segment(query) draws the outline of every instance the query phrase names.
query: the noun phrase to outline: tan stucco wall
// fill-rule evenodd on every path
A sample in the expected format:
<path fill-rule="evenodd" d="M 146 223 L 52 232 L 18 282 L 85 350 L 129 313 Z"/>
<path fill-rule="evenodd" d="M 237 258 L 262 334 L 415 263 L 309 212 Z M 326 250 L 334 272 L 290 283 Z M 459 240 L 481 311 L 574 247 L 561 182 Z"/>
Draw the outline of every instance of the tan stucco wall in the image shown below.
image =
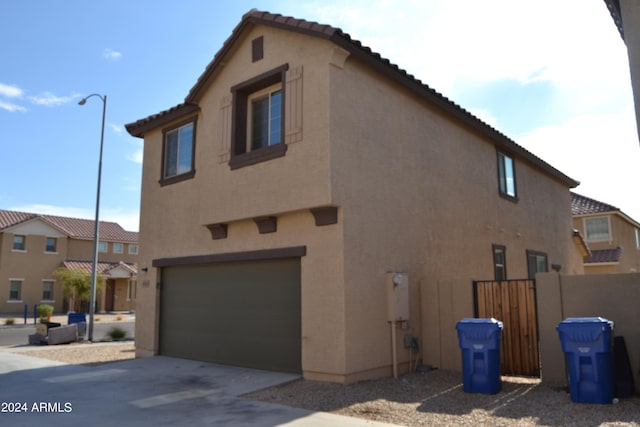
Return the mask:
<path fill-rule="evenodd" d="M 640 364 L 640 312 L 637 305 L 640 300 L 640 274 L 623 274 L 568 276 L 548 273 L 537 275 L 537 287 L 538 317 L 540 337 L 540 350 L 543 381 L 550 384 L 566 384 L 565 365 L 564 356 L 556 328 L 561 321 L 569 317 L 601 317 L 614 321 L 614 336 L 624 336 L 635 384 L 639 384 L 640 376 L 637 368 Z"/>
<path fill-rule="evenodd" d="M 58 237 L 57 246 L 57 253 L 46 253 L 44 249 L 46 241 L 46 236 L 32 235 L 26 236 L 26 251 L 13 251 L 13 233 L 0 233 L 0 292 L 0 313 L 22 314 L 27 303 L 29 316 L 33 316 L 34 305 L 44 303 L 54 306 L 55 312 L 61 312 L 63 304 L 63 292 L 61 284 L 55 283 L 54 288 L 53 301 L 42 301 L 43 280 L 55 281 L 53 271 L 60 266 L 67 246 L 67 239 Z M 10 279 L 23 279 L 21 290 L 21 301 L 17 302 L 7 300 L 9 299 Z"/>
<path fill-rule="evenodd" d="M 516 158 L 516 173 L 519 201 L 515 203 L 498 196 L 496 146 L 440 114 L 410 92 L 385 80 L 349 57 L 344 67 L 331 67 L 331 161 L 333 202 L 344 207 L 346 307 L 351 317 L 347 317 L 348 368 L 354 372 L 390 365 L 390 339 L 385 316 L 384 271 L 408 271 L 411 284 L 411 329 L 400 333 L 420 335 L 424 362 L 438 367 L 455 368 L 461 364 L 454 324 L 463 317 L 473 317 L 472 279 L 493 279 L 492 243 L 506 245 L 508 278 L 527 278 L 527 249 L 548 253 L 549 264 L 560 264 L 565 272 L 582 273 L 582 267 L 571 238 L 570 195 L 568 189 Z M 406 351 L 401 351 L 401 362 L 407 358 Z"/>
<path fill-rule="evenodd" d="M 194 178 L 162 187 L 159 183 L 162 154 L 162 129 L 150 131 L 145 134 L 140 237 L 141 267 L 150 269 L 139 277 L 136 332 L 137 356 L 148 356 L 157 352 L 158 269 L 152 267 L 153 259 L 234 252 L 303 245 L 308 249 L 302 260 L 302 364 L 304 377 L 346 382 L 391 373 L 391 334 L 386 312 L 385 278 L 389 270 L 408 273 L 410 286 L 410 319 L 405 329 L 398 329 L 397 349 L 401 366 L 409 360 L 402 338 L 406 333 L 419 337 L 424 361 L 439 367 L 460 367 L 455 321 L 473 315 L 472 279 L 493 279 L 492 243 L 506 245 L 509 278 L 527 277 L 526 249 L 547 252 L 550 264 L 562 264 L 564 272 L 582 272 L 571 237 L 570 197 L 568 188 L 515 158 L 519 201 L 515 203 L 498 196 L 496 149 L 493 144 L 432 109 L 420 98 L 375 74 L 328 42 L 295 33 L 253 26 L 241 37 L 199 101 Z M 283 64 L 303 68 L 303 140 L 290 145 L 285 157 L 231 171 L 226 161 L 219 161 L 224 146 L 221 107 L 230 87 Z M 309 207 L 339 206 L 338 224 L 316 228 Z M 252 218 L 265 215 L 278 216 L 278 232 L 260 235 Z M 251 39 L 264 35 L 265 58 L 252 64 L 250 52 Z M 213 241 L 205 224 L 228 223 L 228 238 Z"/>

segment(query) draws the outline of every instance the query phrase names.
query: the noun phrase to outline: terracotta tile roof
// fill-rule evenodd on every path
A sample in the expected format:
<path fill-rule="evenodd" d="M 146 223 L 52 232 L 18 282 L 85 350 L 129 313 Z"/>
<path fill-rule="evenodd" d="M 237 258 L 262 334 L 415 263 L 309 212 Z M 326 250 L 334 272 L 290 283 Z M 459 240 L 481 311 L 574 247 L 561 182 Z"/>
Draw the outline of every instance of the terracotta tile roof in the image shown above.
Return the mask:
<path fill-rule="evenodd" d="M 625 37 L 620 4 L 620 0 L 604 0 L 605 3 L 610 12 L 612 18 L 617 28 L 622 39 L 626 42 Z"/>
<path fill-rule="evenodd" d="M 332 26 L 253 9 L 242 17 L 241 21 L 234 29 L 190 91 L 183 103 L 159 113 L 126 125 L 126 129 L 132 136 L 143 137 L 144 133 L 180 116 L 197 110 L 198 97 L 207 86 L 209 79 L 223 62 L 223 59 L 242 32 L 247 26 L 256 24 L 270 26 L 300 33 L 328 40 L 347 50 L 353 55 L 386 76 L 396 81 L 463 122 L 470 127 L 492 139 L 498 146 L 518 156 L 571 188 L 577 187 L 580 183 L 569 177 L 517 144 L 505 135 L 476 117 L 455 103 L 425 84 L 415 77 L 364 45 L 340 29 Z"/>
<path fill-rule="evenodd" d="M 138 272 L 136 264 L 125 263 L 121 261 L 119 262 L 100 262 L 99 260 L 97 270 L 98 274 L 109 275 L 109 271 L 113 270 L 119 267 L 121 267 L 128 271 L 135 276 Z M 63 266 L 69 270 L 92 274 L 92 261 L 74 260 L 67 260 L 63 262 Z"/>
<path fill-rule="evenodd" d="M 619 262 L 622 256 L 623 251 L 622 247 L 618 247 L 614 249 L 591 250 L 591 257 L 585 259 L 584 262 L 585 264 L 606 263 L 615 263 Z"/>
<path fill-rule="evenodd" d="M 571 192 L 571 201 L 572 215 L 582 215 L 609 212 L 619 212 L 620 209 L 611 205 L 578 194 L 574 192 Z"/>
<path fill-rule="evenodd" d="M 35 219 L 39 219 L 47 223 L 62 232 L 73 238 L 82 239 L 93 239 L 95 221 L 93 220 L 39 214 L 4 210 L 0 210 L 0 231 L 12 226 Z M 101 240 L 108 241 L 125 242 L 129 242 L 133 243 L 138 242 L 138 233 L 124 230 L 120 225 L 114 222 L 100 221 L 99 235 Z"/>

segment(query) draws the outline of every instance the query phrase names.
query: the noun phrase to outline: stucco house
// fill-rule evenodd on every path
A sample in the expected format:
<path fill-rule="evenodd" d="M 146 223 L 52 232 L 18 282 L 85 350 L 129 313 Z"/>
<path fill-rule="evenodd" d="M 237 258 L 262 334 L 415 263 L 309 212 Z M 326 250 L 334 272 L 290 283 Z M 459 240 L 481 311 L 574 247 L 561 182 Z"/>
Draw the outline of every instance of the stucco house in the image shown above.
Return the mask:
<path fill-rule="evenodd" d="M 585 274 L 600 274 L 640 272 L 640 223 L 627 215 L 618 208 L 609 204 L 572 192 L 572 211 L 574 228 L 583 236 L 590 250 L 590 255 L 584 259 L 584 268 Z"/>
<path fill-rule="evenodd" d="M 23 313 L 25 304 L 31 317 L 35 305 L 44 303 L 54 306 L 55 312 L 65 312 L 69 309 L 67 300 L 64 296 L 62 284 L 52 273 L 61 266 L 75 271 L 92 272 L 94 221 L 82 219 L 5 210 L 0 210 L 0 314 Z M 97 294 L 97 311 L 127 311 L 135 309 L 138 248 L 138 233 L 124 230 L 119 224 L 100 220 L 99 264 L 97 271 L 107 279 L 103 290 Z"/>
<path fill-rule="evenodd" d="M 395 366 L 406 371 L 413 356 L 404 346 L 404 335 L 418 339 L 422 363 L 444 368 L 461 366 L 454 322 L 473 315 L 472 279 L 526 278 L 555 264 L 568 274 L 583 273 L 581 256 L 572 238 L 570 189 L 579 184 L 336 27 L 254 10 L 245 15 L 187 95 L 183 103 L 125 126 L 130 134 L 144 139 L 136 345 L 137 357 L 160 354 L 213 362 L 303 373 L 305 378 L 342 382 L 389 375 Z"/>

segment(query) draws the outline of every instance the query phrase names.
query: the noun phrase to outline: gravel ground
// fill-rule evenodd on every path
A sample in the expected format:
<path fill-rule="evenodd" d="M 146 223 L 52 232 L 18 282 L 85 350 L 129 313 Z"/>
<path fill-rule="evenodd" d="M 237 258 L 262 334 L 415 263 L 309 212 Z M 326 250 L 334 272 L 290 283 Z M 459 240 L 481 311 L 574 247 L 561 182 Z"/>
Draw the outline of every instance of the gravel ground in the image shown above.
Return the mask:
<path fill-rule="evenodd" d="M 249 394 L 244 397 L 292 406 L 408 426 L 442 426 L 446 425 L 493 426 L 640 426 L 640 398 L 621 399 L 618 404 L 604 405 L 572 403 L 566 390 L 553 389 L 543 385 L 537 379 L 502 377 L 502 391 L 495 395 L 462 392 L 461 374 L 457 372 L 436 370 L 427 373 L 404 376 L 396 380 L 389 378 L 344 385 L 303 380 Z"/>
<path fill-rule="evenodd" d="M 41 346 L 33 346 L 16 348 L 9 350 L 14 353 L 18 353 L 33 357 L 37 357 L 72 364 L 97 364 L 131 359 L 135 358 L 135 349 L 133 341 L 122 342 L 100 343 L 81 342 L 63 345 Z"/>
<path fill-rule="evenodd" d="M 407 426 L 553 426 L 640 426 L 640 397 L 621 399 L 618 404 L 604 405 L 572 403 L 566 390 L 547 387 L 535 379 L 512 377 L 502 377 L 502 390 L 498 394 L 490 395 L 462 392 L 461 373 L 442 370 L 435 370 L 428 373 L 409 375 L 397 379 L 387 378 L 346 385 L 304 380 L 300 380 L 249 394 L 244 397 L 252 399 Z M 134 342 L 114 343 L 81 343 L 69 345 L 13 348 L 7 351 L 74 364 L 98 364 L 135 358 Z"/>

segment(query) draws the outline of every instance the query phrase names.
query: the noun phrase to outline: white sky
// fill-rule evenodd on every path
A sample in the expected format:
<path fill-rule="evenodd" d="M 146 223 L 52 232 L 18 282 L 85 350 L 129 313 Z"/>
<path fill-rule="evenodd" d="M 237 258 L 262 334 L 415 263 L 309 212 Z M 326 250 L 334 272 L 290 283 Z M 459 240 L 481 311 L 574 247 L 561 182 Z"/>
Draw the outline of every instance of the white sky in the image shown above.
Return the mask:
<path fill-rule="evenodd" d="M 123 125 L 181 103 L 191 87 L 245 13 L 256 8 L 338 27 L 475 115 L 582 184 L 574 191 L 616 206 L 640 222 L 639 172 L 640 146 L 637 136 L 626 49 L 603 0 L 354 0 L 350 1 L 240 0 L 233 2 L 184 0 L 179 3 L 150 0 L 95 2 L 33 0 L 3 3 L 0 43 L 0 119 L 2 151 L 18 168 L 0 168 L 0 208 L 93 218 L 100 101 L 92 98 L 83 108 L 75 105 L 81 97 L 94 92 L 109 94 L 105 142 L 101 218 L 116 221 L 131 231 L 138 228 L 142 142 L 125 134 Z"/>

